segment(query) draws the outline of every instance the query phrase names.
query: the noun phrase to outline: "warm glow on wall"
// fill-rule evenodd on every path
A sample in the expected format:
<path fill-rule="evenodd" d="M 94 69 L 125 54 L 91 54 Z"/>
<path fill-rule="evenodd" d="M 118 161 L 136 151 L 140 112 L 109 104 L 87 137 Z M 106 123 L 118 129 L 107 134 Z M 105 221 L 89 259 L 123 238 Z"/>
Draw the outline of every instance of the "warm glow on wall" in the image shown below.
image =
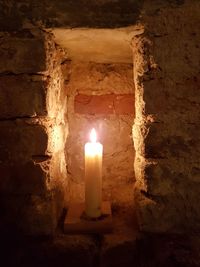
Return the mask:
<path fill-rule="evenodd" d="M 53 127 L 52 136 L 52 146 L 54 147 L 55 151 L 58 151 L 63 149 L 63 145 L 65 144 L 65 135 L 66 135 L 64 130 L 63 127 L 64 126 L 59 126 L 57 125 Z"/>

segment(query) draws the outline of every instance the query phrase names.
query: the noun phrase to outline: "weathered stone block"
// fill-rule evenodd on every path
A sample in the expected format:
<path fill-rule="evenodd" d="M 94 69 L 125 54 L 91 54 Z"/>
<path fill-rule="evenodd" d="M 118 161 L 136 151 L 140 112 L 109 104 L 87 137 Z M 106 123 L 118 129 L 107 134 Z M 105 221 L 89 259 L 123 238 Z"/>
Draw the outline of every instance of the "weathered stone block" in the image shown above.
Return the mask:
<path fill-rule="evenodd" d="M 25 195 L 21 195 L 16 193 L 14 194 L 2 194 L 0 199 L 1 213 L 2 214 L 1 219 L 1 226 L 4 228 L 18 229 L 21 233 L 29 235 L 52 235 L 54 232 L 57 224 L 57 220 L 54 202 L 53 195 L 31 195 L 27 194 Z"/>
<path fill-rule="evenodd" d="M 175 207 L 172 197 L 170 202 L 169 201 L 170 199 L 167 198 L 166 201 L 160 202 L 161 203 L 155 201 L 154 199 L 150 199 L 148 196 L 146 197 L 142 194 L 138 192 L 138 193 L 134 192 L 138 195 L 136 196 L 137 210 L 137 214 L 139 226 L 140 230 L 144 232 L 159 232 L 157 233 L 166 232 L 176 232 L 178 228 L 174 229 L 173 230 L 174 226 L 179 225 L 183 218 L 183 216 L 175 216 L 173 215 L 178 213 L 177 212 L 181 215 L 184 209 L 184 203 L 180 201 L 181 206 Z M 179 231 L 181 231 L 180 228 Z"/>
<path fill-rule="evenodd" d="M 200 149 L 199 151 L 198 145 L 200 141 L 199 136 L 200 131 L 198 129 L 196 124 L 193 124 L 182 122 L 171 121 L 171 123 L 167 122 L 168 123 L 151 123 L 148 128 L 148 134 L 144 137 L 145 151 L 145 156 L 148 158 L 175 158 L 182 157 L 186 158 L 197 157 L 200 153 Z"/>
<path fill-rule="evenodd" d="M 96 266 L 97 259 L 98 255 L 98 246 L 96 243 L 95 237 L 88 235 L 69 235 L 58 233 L 51 239 L 47 239 L 42 241 L 34 242 L 29 242 L 30 246 L 27 250 L 25 250 L 26 256 L 25 254 L 22 261 L 26 266 L 30 266 L 30 260 L 31 262 L 31 266 L 39 266 L 43 265 L 51 267 L 61 266 L 66 263 L 71 267 L 76 267 L 83 266 L 92 267 Z"/>
<path fill-rule="evenodd" d="M 47 109 L 45 100 L 47 88 L 47 82 L 42 80 L 34 80 L 35 78 L 30 76 L 24 75 L 7 75 L 0 77 L 0 118 L 13 118 L 27 116 L 42 116 L 47 114 Z"/>
<path fill-rule="evenodd" d="M 199 36 L 200 36 L 198 31 L 193 37 L 187 33 L 182 32 L 182 29 L 180 29 L 179 34 L 179 39 L 176 34 L 172 34 L 164 36 L 161 38 L 154 38 L 152 52 L 154 55 L 154 59 L 162 71 L 163 73 L 167 73 L 168 77 L 172 77 L 175 80 L 181 77 L 190 77 L 194 75 L 198 75 L 199 63 L 198 59 L 200 56 L 200 49 L 198 45 Z M 159 48 L 162 44 L 162 49 Z"/>
<path fill-rule="evenodd" d="M 109 234 L 106 234 L 103 236 L 101 252 L 101 266 L 109 267 L 134 266 L 136 261 L 136 252 L 137 238 L 139 237 L 137 221 L 135 211 L 134 205 L 132 202 L 130 206 L 119 207 L 118 205 L 114 206 L 113 204 L 113 232 Z"/>
<path fill-rule="evenodd" d="M 187 121 L 192 123 L 200 119 L 200 113 L 196 112 L 200 103 L 200 99 L 198 91 L 200 86 L 200 81 L 197 75 L 192 77 L 179 79 L 180 80 L 175 81 L 167 77 L 156 79 L 156 78 L 144 81 L 143 84 L 144 90 L 143 99 L 145 103 L 145 110 L 146 114 L 154 114 L 155 120 L 160 121 L 183 120 L 183 122 Z"/>
<path fill-rule="evenodd" d="M 33 235 L 53 235 L 56 227 L 57 225 L 58 218 L 56 212 L 56 208 L 55 201 L 53 193 L 52 194 L 46 195 L 31 195 L 29 199 L 28 204 L 24 211 L 23 212 L 22 216 L 23 216 L 20 222 L 21 229 L 26 233 L 24 234 Z"/>
<path fill-rule="evenodd" d="M 52 34 L 41 30 L 35 27 L 28 30 L 26 29 L 8 33 L 9 32 L 2 32 L 1 34 L 0 53 L 2 57 L 2 60 L 0 64 L 0 73 L 13 73 L 17 74 L 22 73 L 28 73 L 30 74 L 43 72 L 45 74 L 50 73 L 56 66 L 60 65 L 62 61 L 66 59 L 66 54 L 64 50 L 55 45 Z"/>
<path fill-rule="evenodd" d="M 134 266 L 136 261 L 136 241 L 134 240 L 121 240 L 121 242 L 117 243 L 117 240 L 113 239 L 113 244 L 108 244 L 111 246 L 109 247 L 103 248 L 103 250 L 101 258 L 101 262 L 102 266 L 107 267 L 115 267 L 130 266 Z"/>
<path fill-rule="evenodd" d="M 46 54 L 44 42 L 44 38 L 37 38 L 31 37 L 33 38 L 21 37 L 23 38 L 17 37 L 5 36 L 1 38 L 0 51 L 1 57 L 0 68 L 0 72 L 10 72 L 18 74 L 19 73 L 35 73 L 39 72 L 46 71 L 47 66 L 46 65 Z"/>
<path fill-rule="evenodd" d="M 46 162 L 46 170 L 44 167 L 44 163 L 42 164 L 37 163 L 37 164 L 32 161 L 30 161 L 23 164 L 23 162 L 20 164 L 19 162 L 15 164 L 1 164 L 0 167 L 1 178 L 0 183 L 0 192 L 3 194 L 43 194 L 48 191 L 48 182 L 50 174 L 48 169 L 48 165 Z"/>
<path fill-rule="evenodd" d="M 146 165 L 143 171 L 144 173 L 144 177 L 146 189 L 148 193 L 149 194 L 155 196 L 166 196 L 173 192 L 174 192 L 175 189 L 174 184 L 178 184 L 178 180 L 182 178 L 183 179 L 181 176 L 181 170 L 178 170 L 172 169 L 170 165 L 168 160 L 160 160 L 159 162 L 153 163 L 146 164 Z M 183 177 L 185 178 L 187 179 L 187 177 Z"/>
<path fill-rule="evenodd" d="M 110 114 L 129 115 L 133 115 L 134 113 L 134 95 L 130 94 L 118 95 L 113 94 L 101 95 L 84 95 L 78 94 L 75 98 L 75 106 L 74 108 L 76 113 L 85 114 Z"/>
<path fill-rule="evenodd" d="M 141 230 L 147 232 L 162 232 L 181 233 L 185 231 L 199 231 L 200 227 L 199 212 L 198 208 L 200 187 L 197 187 L 191 183 L 185 182 L 183 185 L 179 182 L 174 192 L 171 192 L 167 195 L 159 197 L 154 196 L 145 193 L 141 191 L 137 187 L 135 192 L 136 196 L 137 208 L 139 223 Z"/>
<path fill-rule="evenodd" d="M 77 4 L 60 0 L 59 5 L 55 0 L 51 0 L 47 7 L 44 3 L 37 0 L 33 4 L 26 1 L 20 1 L 16 3 L 11 3 L 8 8 L 5 2 L 0 3 L 1 15 L 0 25 L 2 29 L 8 30 L 12 29 L 17 30 L 24 25 L 25 22 L 30 21 L 30 23 L 35 24 L 39 23 L 43 25 L 47 28 L 62 27 L 60 28 L 74 27 L 115 28 L 134 24 L 138 18 L 140 8 L 143 4 L 138 0 L 129 0 L 125 3 L 118 0 L 114 2 L 110 0 L 108 0 L 101 2 L 92 2 L 86 3 L 82 0 L 77 1 Z M 83 11 L 77 15 L 78 10 Z"/>
<path fill-rule="evenodd" d="M 0 164 L 0 171 L 2 175 L 0 183 L 0 190 L 2 198 L 0 199 L 0 203 L 3 214 L 2 224 L 6 224 L 9 222 L 10 227 L 17 227 L 24 233 L 30 235 L 52 235 L 59 219 L 62 213 L 63 208 L 66 204 L 65 200 L 67 199 L 67 186 L 68 186 L 64 154 L 58 153 L 57 152 L 51 160 L 44 156 L 34 156 L 32 161 L 25 163 L 17 162 L 13 164 L 9 162 L 6 164 Z"/>
<path fill-rule="evenodd" d="M 15 162 L 22 162 L 24 163 L 28 161 L 35 155 L 45 155 L 47 150 L 48 142 L 48 135 L 46 130 L 44 126 L 40 125 L 29 125 L 26 121 L 22 120 L 18 120 L 14 121 L 1 121 L 0 126 L 0 160 L 3 164 L 7 162 L 11 164 Z"/>

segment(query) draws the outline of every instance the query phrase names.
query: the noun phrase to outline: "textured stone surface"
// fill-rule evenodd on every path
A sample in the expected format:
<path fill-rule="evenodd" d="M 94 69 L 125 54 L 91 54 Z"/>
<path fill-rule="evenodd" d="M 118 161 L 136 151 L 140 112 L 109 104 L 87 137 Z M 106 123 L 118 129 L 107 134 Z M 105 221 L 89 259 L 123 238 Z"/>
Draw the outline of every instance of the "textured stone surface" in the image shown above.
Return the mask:
<path fill-rule="evenodd" d="M 16 238 L 12 238 L 13 241 L 2 238 L 4 245 L 2 249 L 2 263 L 5 266 L 25 266 L 29 267 L 46 265 L 50 267 L 63 266 L 67 262 L 73 267 L 87 266 L 91 267 L 102 266 L 100 267 L 113 266 L 118 266 L 122 267 L 126 264 L 125 266 L 137 266 L 135 267 L 145 266 L 152 267 L 156 266 L 161 267 L 174 267 L 178 266 L 185 267 L 199 267 L 200 257 L 198 248 L 200 242 L 198 236 L 160 235 L 145 235 L 136 240 L 133 250 L 125 245 L 117 254 L 111 256 L 118 258 L 118 261 L 113 261 L 102 262 L 99 254 L 100 246 L 98 242 L 98 238 L 85 236 L 64 236 L 60 234 L 53 239 L 55 240 L 34 240 L 30 239 L 20 240 Z M 128 253 L 128 257 L 123 259 L 122 255 Z M 128 261 L 132 258 L 135 261 Z M 115 262 L 116 265 L 112 265 Z"/>
<path fill-rule="evenodd" d="M 141 231 L 162 232 L 196 231 L 200 229 L 199 198 L 199 98 L 199 9 L 199 1 L 157 1 L 153 4 L 146 0 L 140 12 L 138 8 L 142 2 L 132 9 L 132 5 L 138 1 L 100 1 L 93 3 L 80 1 L 78 3 L 50 1 L 50 4 L 25 1 L 0 1 L 0 29 L 9 31 L 24 28 L 32 28 L 33 24 L 38 25 L 71 27 L 76 26 L 114 27 L 130 24 L 141 14 L 140 21 L 145 27 L 143 36 L 136 36 L 133 41 L 134 51 L 134 67 L 136 110 L 136 115 L 133 134 L 136 153 L 135 170 L 137 180 L 135 195 L 138 205 L 138 212 Z M 3 126 L 9 131 L 1 130 L 1 167 L 7 178 L 1 183 L 2 192 L 8 190 L 9 194 L 2 195 L 2 204 L 3 222 L 20 222 L 18 226 L 26 232 L 33 233 L 51 233 L 55 227 L 58 215 L 63 205 L 63 192 L 67 183 L 63 147 L 68 130 L 66 126 L 66 103 L 60 66 L 64 59 L 60 54 L 52 39 L 52 35 L 33 29 L 28 31 L 1 33 L 0 51 L 2 56 L 0 67 L 1 76 L 13 74 L 32 74 L 41 74 L 45 79 L 47 75 L 51 84 L 46 98 L 48 118 L 29 119 L 29 126 L 25 126 L 3 106 L 4 115 L 9 116 L 9 121 L 1 121 L 0 130 Z M 131 130 L 133 119 L 125 116 L 114 117 L 94 116 L 82 116 L 76 114 L 73 118 L 68 115 L 71 134 L 66 152 L 71 188 L 71 196 L 81 199 L 83 191 L 82 175 L 83 171 L 83 146 L 87 139 L 87 134 L 92 127 L 96 126 L 105 149 L 104 198 L 111 199 L 114 203 L 123 202 L 129 203 L 132 199 L 133 171 L 130 167 L 134 159 L 133 154 Z M 69 112 L 74 111 L 74 95 L 79 94 L 92 94 L 96 95 L 107 94 L 132 94 L 134 86 L 132 80 L 132 66 L 123 64 L 80 64 L 63 66 L 68 98 Z M 26 176 L 20 174 L 20 166 L 40 178 L 31 186 L 25 185 L 17 187 Z M 42 177 L 51 179 L 50 194 L 36 195 L 37 186 L 43 189 Z M 20 116 L 33 116 L 35 101 L 33 106 L 23 110 L 17 105 L 13 111 L 18 110 Z M 23 194 L 13 193 L 15 185 Z M 11 210 L 16 217 L 8 217 Z M 14 164 L 20 160 L 22 161 L 19 167 Z M 51 164 L 46 168 L 45 163 L 50 160 Z M 35 138 L 39 139 L 40 144 L 36 144 Z M 23 210 L 20 203 L 26 203 Z M 26 94 L 28 99 L 35 96 Z M 122 147 L 122 138 L 126 148 Z M 45 129 L 43 137 L 41 129 Z M 20 91 L 15 96 L 20 97 Z M 6 189 L 6 182 L 10 184 Z M 51 161 L 47 156 L 52 156 Z M 6 126 L 12 124 L 17 126 Z M 12 179 L 13 184 L 8 181 Z"/>
<path fill-rule="evenodd" d="M 33 261 L 36 266 L 42 264 L 50 266 L 54 266 L 66 264 L 66 263 L 73 267 L 80 266 L 87 266 L 91 267 L 95 265 L 97 250 L 97 246 L 95 240 L 95 238 L 91 236 L 77 235 L 69 236 L 71 235 L 64 235 L 60 234 L 51 242 L 47 241 L 43 243 L 41 247 L 37 248 L 36 244 L 32 248 L 30 252 L 31 253 L 35 254 L 35 250 L 37 251 L 38 257 Z"/>
<path fill-rule="evenodd" d="M 46 86 L 47 81 L 42 81 L 42 77 L 38 76 L 34 77 L 23 75 L 6 75 L 0 77 L 0 117 L 5 119 L 6 118 L 30 116 L 42 115 L 46 115 L 47 111 L 46 106 L 45 99 L 47 84 Z"/>
<path fill-rule="evenodd" d="M 31 29 L 11 32 L 0 32 L 1 41 L 0 44 L 0 52 L 1 56 L 0 69 L 0 73 L 13 73 L 18 74 L 20 73 L 29 74 L 45 72 L 51 72 L 53 68 L 61 63 L 61 61 L 65 59 L 65 53 L 55 45 L 52 34 L 48 33 L 37 28 L 31 28 Z M 61 53 L 62 57 L 59 57 Z"/>
<path fill-rule="evenodd" d="M 138 216 L 141 229 L 145 231 L 156 232 L 176 232 L 196 230 L 200 229 L 200 214 L 198 210 L 199 196 L 199 147 L 200 142 L 199 135 L 199 78 L 199 47 L 198 42 L 200 33 L 198 25 L 200 24 L 199 14 L 200 6 L 197 1 L 188 1 L 176 9 L 167 6 L 159 9 L 158 13 L 147 13 L 142 16 L 146 26 L 144 34 L 133 39 L 136 91 L 136 118 L 133 130 L 134 141 L 136 152 L 135 168 L 136 176 L 136 185 L 135 198 L 138 204 Z M 145 8 L 150 11 L 151 7 L 146 3 Z M 186 19 L 190 24 L 185 24 Z"/>
<path fill-rule="evenodd" d="M 98 262 L 98 245 L 96 241 L 97 238 L 94 236 L 80 235 L 64 235 L 59 233 L 52 239 L 47 239 L 41 238 L 33 239 L 29 237 L 24 239 L 20 238 L 12 237 L 12 241 L 6 238 L 3 239 L 4 245 L 2 249 L 2 263 L 6 266 L 25 266 L 29 267 L 40 266 L 47 266 L 51 267 L 62 266 L 66 265 L 66 262 L 71 267 L 86 266 L 90 267 L 97 266 Z M 9 257 L 10 253 L 12 254 L 12 257 Z"/>
<path fill-rule="evenodd" d="M 134 152 L 131 133 L 131 130 L 134 118 L 134 86 L 132 74 L 132 65 L 126 64 L 106 64 L 84 63 L 72 63 L 66 65 L 63 70 L 65 78 L 67 81 L 66 89 L 68 96 L 68 108 L 69 134 L 66 146 L 66 152 L 68 160 L 68 171 L 70 179 L 70 186 L 71 198 L 77 200 L 83 200 L 84 194 L 84 144 L 89 140 L 89 133 L 92 127 L 96 128 L 98 135 L 98 140 L 104 145 L 103 168 L 103 196 L 104 200 L 109 200 L 114 203 L 128 203 L 132 201 L 133 193 L 134 172 L 133 168 L 134 156 Z M 88 99 L 88 94 L 91 99 L 92 104 L 82 110 L 82 104 L 79 106 L 80 101 Z M 114 105 L 112 102 L 116 103 L 116 114 L 110 114 L 109 106 L 111 105 L 114 113 Z M 128 114 L 120 115 L 126 110 Z M 84 114 L 75 113 L 77 111 L 79 112 Z"/>
<path fill-rule="evenodd" d="M 21 234 L 26 235 L 40 236 L 41 235 L 53 235 L 55 231 L 57 224 L 57 218 L 55 202 L 54 195 L 50 194 L 41 195 L 35 194 L 19 194 L 16 192 L 13 194 L 1 194 L 1 219 L 0 230 L 9 231 L 19 231 Z"/>
<path fill-rule="evenodd" d="M 11 35 L 6 35 L 1 38 L 0 51 L 2 60 L 0 66 L 0 72 L 26 73 L 31 73 L 38 72 L 46 70 L 45 51 L 44 41 L 41 37 L 37 38 L 32 38 L 27 37 L 21 38 L 17 36 L 16 37 Z M 37 47 L 37 49 L 34 48 Z"/>
<path fill-rule="evenodd" d="M 31 161 L 21 164 L 19 162 L 11 165 L 12 166 L 5 164 L 1 164 L 0 169 L 1 174 L 0 189 L 1 193 L 5 194 L 9 193 L 10 194 L 16 194 L 14 193 L 21 194 L 40 194 L 45 193 L 46 189 L 46 184 L 49 178 L 48 171 L 43 171 L 45 170 L 41 167 L 45 166 L 40 164 L 36 164 L 32 161 Z"/>
<path fill-rule="evenodd" d="M 199 238 L 192 235 L 191 236 L 185 235 L 159 235 L 153 234 L 155 235 L 145 235 L 138 241 L 137 246 L 138 250 L 137 251 L 137 261 L 136 266 L 154 266 L 165 267 L 169 266 L 173 267 L 180 266 L 197 267 L 199 264 L 199 259 L 200 254 L 199 253 L 198 246 Z"/>
<path fill-rule="evenodd" d="M 2 1 L 0 7 L 1 12 L 0 15 L 0 26 L 2 30 L 18 29 L 24 25 L 31 23 L 42 25 L 42 24 L 46 27 L 98 27 L 103 28 L 107 27 L 112 28 L 125 26 L 134 24 L 138 18 L 139 10 L 142 5 L 143 1 L 133 0 L 126 0 L 126 2 L 108 0 L 90 1 L 79 0 L 75 3 L 62 0 L 58 2 L 54 0 L 50 0 L 47 5 L 43 2 L 37 0 L 33 3 L 26 0 L 21 0 L 17 2 L 11 1 L 12 2 Z"/>
<path fill-rule="evenodd" d="M 1 176 L 0 189 L 3 199 L 1 203 L 2 211 L 6 213 L 2 218 L 2 225 L 7 226 L 7 220 L 19 226 L 23 233 L 36 235 L 43 234 L 52 234 L 55 229 L 58 218 L 63 207 L 64 198 L 67 191 L 67 185 L 65 161 L 65 157 L 61 148 L 57 149 L 56 143 L 50 146 L 51 140 L 51 131 L 47 128 L 41 125 L 27 124 L 28 118 L 25 123 L 23 120 L 1 122 L 1 165 L 0 163 Z M 27 198 L 29 199 L 22 205 L 19 204 Z M 18 208 L 11 207 L 19 203 Z M 16 214 L 10 215 L 17 209 Z M 20 220 L 15 217 L 20 215 Z M 48 148 L 52 148 L 47 152 Z M 52 139 L 56 142 L 54 138 Z"/>
<path fill-rule="evenodd" d="M 2 121 L 0 124 L 0 148 L 1 154 L 0 158 L 2 163 L 7 162 L 7 163 L 12 162 L 18 162 L 22 161 L 25 162 L 30 159 L 34 155 L 45 155 L 48 143 L 48 137 L 47 130 L 41 125 L 31 125 L 23 120 L 18 120 L 14 121 Z"/>
<path fill-rule="evenodd" d="M 54 267 L 59 265 L 64 266 L 67 262 L 70 266 L 75 267 L 85 266 L 94 267 L 98 266 L 103 267 L 112 267 L 134 266 L 138 267 L 142 266 L 155 267 L 153 266 L 164 267 L 175 267 L 179 266 L 184 267 L 198 267 L 200 262 L 199 246 L 200 242 L 199 236 L 194 234 L 186 235 L 164 235 L 148 234 L 138 235 L 133 229 L 129 215 L 128 223 L 123 221 L 126 217 L 122 212 L 122 217 L 118 218 L 115 225 L 115 231 L 110 235 L 102 236 L 72 235 L 74 236 L 58 234 L 52 239 L 45 239 L 39 238 L 35 239 L 18 237 L 18 239 L 14 234 L 10 240 L 6 235 L 2 235 L 2 241 L 4 245 L 2 248 L 2 263 L 5 266 L 25 266 L 29 267 L 40 266 L 47 266 Z"/>
<path fill-rule="evenodd" d="M 96 95 L 85 95 L 79 94 L 75 96 L 75 104 L 74 108 L 76 113 L 83 114 L 93 115 L 102 114 L 109 114 L 128 115 L 133 114 L 134 116 L 134 95 L 132 94 L 125 94 L 117 95 L 113 94 L 94 96 Z"/>
<path fill-rule="evenodd" d="M 125 208 L 117 206 L 113 206 L 113 233 L 109 234 L 103 236 L 102 241 L 100 255 L 100 267 L 108 267 L 114 266 L 118 267 L 125 266 L 137 266 L 138 259 L 136 255 L 137 251 L 136 244 L 137 246 L 137 240 L 139 237 L 137 222 L 135 212 L 134 205 L 132 202 L 131 205 Z"/>
<path fill-rule="evenodd" d="M 53 235 L 64 206 L 66 202 L 67 192 L 67 177 L 64 150 L 67 133 L 66 128 L 66 96 L 64 93 L 64 81 L 62 77 L 61 64 L 65 57 L 63 52 L 53 41 L 52 35 L 38 29 L 32 29 L 29 31 L 21 31 L 1 34 L 0 50 L 2 55 L 2 60 L 0 66 L 1 77 L 0 78 L 0 153 L 0 165 L 1 177 L 0 186 L 1 198 L 0 202 L 1 210 L 1 221 L 0 230 L 7 229 L 19 229 L 23 234 L 32 235 Z"/>
<path fill-rule="evenodd" d="M 46 27 L 61 27 L 65 28 L 82 27 L 105 28 L 115 28 L 130 25 L 134 25 L 138 20 L 144 8 L 142 4 L 148 2 L 148 0 L 128 0 L 124 1 L 116 0 L 117 1 L 109 0 L 77 0 L 76 3 L 62 0 L 58 2 L 54 0 L 49 0 L 48 5 L 43 1 L 35 0 L 33 4 L 27 0 L 13 1 L 8 2 L 5 0 L 0 2 L 0 19 L 0 28 L 3 30 L 18 30 L 22 27 L 27 25 L 29 26 L 33 24 Z M 146 13 L 154 14 L 158 11 L 160 6 L 169 6 L 176 7 L 183 4 L 185 0 L 167 0 L 163 1 L 155 0 L 153 4 L 145 8 Z"/>

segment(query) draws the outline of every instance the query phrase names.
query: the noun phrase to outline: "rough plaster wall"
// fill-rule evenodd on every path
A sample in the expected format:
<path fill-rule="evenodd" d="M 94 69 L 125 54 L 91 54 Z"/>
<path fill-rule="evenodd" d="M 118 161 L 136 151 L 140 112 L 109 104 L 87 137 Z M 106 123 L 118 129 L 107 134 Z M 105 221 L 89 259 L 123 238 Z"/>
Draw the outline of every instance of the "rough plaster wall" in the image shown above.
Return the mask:
<path fill-rule="evenodd" d="M 133 131 L 136 154 L 135 166 L 136 178 L 136 200 L 138 204 L 138 213 L 141 230 L 153 232 L 177 232 L 188 230 L 198 230 L 200 226 L 200 214 L 199 210 L 200 192 L 200 165 L 199 156 L 200 138 L 199 124 L 200 114 L 199 110 L 200 100 L 200 82 L 199 78 L 200 62 L 200 48 L 199 44 L 200 36 L 200 1 L 186 1 L 186 3 L 177 8 L 163 7 L 156 7 L 145 6 L 146 12 L 143 16 L 143 20 L 145 27 L 145 33 L 133 40 L 136 92 L 136 118 Z"/>
<path fill-rule="evenodd" d="M 36 29 L 10 33 L 2 32 L 1 35 L 0 52 L 1 56 L 0 69 L 1 74 L 0 79 L 0 171 L 1 175 L 0 182 L 0 193 L 1 227 L 16 227 L 24 233 L 36 235 L 43 234 L 52 234 L 56 226 L 58 218 L 63 207 L 64 196 L 67 187 L 65 155 L 64 154 L 64 145 L 67 134 L 65 130 L 66 119 L 65 114 L 66 97 L 64 91 L 61 64 L 64 54 L 54 43 L 51 35 Z"/>
<path fill-rule="evenodd" d="M 68 97 L 68 111 L 69 133 L 66 147 L 66 151 L 68 162 L 68 172 L 70 179 L 70 183 L 71 199 L 80 200 L 84 200 L 84 144 L 89 140 L 89 133 L 92 127 L 96 127 L 100 142 L 104 145 L 103 168 L 103 198 L 112 201 L 113 204 L 129 204 L 132 200 L 133 194 L 134 172 L 133 168 L 134 158 L 134 151 L 131 133 L 134 117 L 134 97 L 133 68 L 131 64 L 108 64 L 86 63 L 70 63 L 66 65 L 66 72 L 65 77 L 67 81 L 66 89 Z M 120 108 L 119 113 L 121 113 L 123 106 L 122 101 L 124 100 L 124 107 L 126 114 L 112 114 L 116 112 L 109 101 L 110 97 L 113 99 L 120 94 Z M 84 103 L 86 96 L 90 96 L 90 103 Z M 84 106 L 80 103 L 83 99 Z M 131 105 L 132 109 L 126 107 Z"/>

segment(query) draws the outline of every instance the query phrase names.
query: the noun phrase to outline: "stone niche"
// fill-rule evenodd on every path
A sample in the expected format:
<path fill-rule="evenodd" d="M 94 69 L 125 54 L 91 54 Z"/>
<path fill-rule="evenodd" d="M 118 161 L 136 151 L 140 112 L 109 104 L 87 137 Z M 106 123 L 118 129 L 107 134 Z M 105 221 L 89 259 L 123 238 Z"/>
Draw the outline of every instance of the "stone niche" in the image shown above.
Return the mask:
<path fill-rule="evenodd" d="M 133 216 L 134 188 L 135 179 L 134 172 L 134 148 L 132 134 L 132 127 L 135 115 L 134 98 L 134 83 L 133 74 L 132 51 L 127 40 L 131 41 L 133 35 L 141 30 L 140 28 L 130 27 L 112 30 L 102 29 L 75 29 L 71 30 L 57 29 L 53 30 L 56 42 L 68 51 L 70 60 L 66 61 L 63 65 L 63 74 L 65 81 L 65 86 L 67 97 L 67 109 L 68 135 L 65 148 L 69 186 L 69 200 L 73 202 L 80 202 L 84 201 L 84 145 L 89 139 L 89 134 L 92 128 L 96 129 L 99 141 L 103 144 L 104 149 L 103 156 L 103 200 L 110 201 L 113 209 L 119 217 L 119 221 L 123 221 L 124 217 L 129 213 L 131 220 Z"/>
<path fill-rule="evenodd" d="M 132 49 L 130 45 L 133 36 L 142 32 L 142 27 L 137 26 L 125 27 L 127 28 L 111 29 L 53 29 L 56 42 L 68 51 L 70 60 L 66 61 L 63 65 L 63 74 L 65 81 L 65 86 L 67 97 L 67 108 L 68 134 L 65 151 L 66 155 L 69 186 L 69 200 L 73 202 L 84 202 L 84 144 L 89 141 L 89 134 L 92 128 L 96 128 L 98 139 L 103 145 L 103 186 L 102 190 L 103 194 L 103 200 L 110 201 L 113 208 L 118 209 L 122 208 L 126 213 L 129 209 L 133 210 L 133 197 L 135 177 L 134 172 L 134 148 L 132 134 L 132 126 L 134 122 L 135 114 L 135 91 L 133 73 L 133 56 Z M 132 218 L 132 211 L 130 215 Z"/>
<path fill-rule="evenodd" d="M 121 216 L 130 217 L 132 209 L 136 209 L 140 230 L 145 232 L 172 233 L 199 231 L 200 225 L 199 199 L 200 195 L 200 151 L 199 110 L 200 100 L 199 87 L 200 51 L 199 46 L 200 32 L 199 1 L 175 1 L 180 3 L 175 5 L 170 1 L 153 5 L 148 1 L 144 1 L 138 26 L 109 30 L 61 29 L 62 24 L 54 25 L 55 19 L 45 19 L 45 30 L 26 22 L 22 23 L 23 14 L 19 12 L 18 24 L 2 27 L 5 31 L 0 33 L 0 161 L 0 225 L 1 229 L 17 229 L 19 233 L 34 235 L 54 235 L 60 215 L 70 200 L 82 201 L 84 197 L 84 162 L 83 158 L 84 146 L 88 139 L 89 132 L 92 127 L 96 128 L 100 142 L 104 145 L 103 174 L 103 199 L 111 201 L 114 212 L 121 206 L 125 212 Z M 51 27 L 61 27 L 58 29 L 47 29 L 49 20 Z M 15 12 L 15 8 L 7 7 L 6 11 Z M 20 26 L 21 30 L 16 31 L 15 26 Z M 131 220 L 130 229 L 135 224 Z M 125 229 L 119 226 L 121 232 Z"/>

